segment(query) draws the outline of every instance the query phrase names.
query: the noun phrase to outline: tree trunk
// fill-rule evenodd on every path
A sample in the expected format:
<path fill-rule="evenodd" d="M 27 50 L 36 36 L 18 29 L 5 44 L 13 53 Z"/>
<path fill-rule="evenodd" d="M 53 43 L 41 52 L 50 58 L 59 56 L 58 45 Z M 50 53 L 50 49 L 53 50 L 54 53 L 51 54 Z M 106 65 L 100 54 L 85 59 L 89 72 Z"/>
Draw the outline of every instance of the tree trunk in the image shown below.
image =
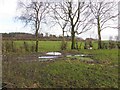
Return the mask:
<path fill-rule="evenodd" d="M 98 26 L 98 49 L 102 49 L 101 40 L 101 33 L 100 22 L 99 15 L 98 18 L 97 22 Z"/>
<path fill-rule="evenodd" d="M 36 39 L 36 43 L 35 52 L 38 52 L 38 30 L 36 30 L 36 35 L 35 33 Z"/>
<path fill-rule="evenodd" d="M 71 32 L 71 36 L 72 42 L 71 49 L 75 49 L 75 35 L 74 28 L 73 26 Z"/>
<path fill-rule="evenodd" d="M 65 42 L 64 32 L 65 32 L 63 28 L 63 42 Z"/>
<path fill-rule="evenodd" d="M 38 52 L 38 38 L 36 41 L 36 45 L 35 52 Z"/>
<path fill-rule="evenodd" d="M 98 49 L 102 49 L 101 40 L 101 34 L 99 30 L 98 35 L 99 38 L 98 43 Z"/>

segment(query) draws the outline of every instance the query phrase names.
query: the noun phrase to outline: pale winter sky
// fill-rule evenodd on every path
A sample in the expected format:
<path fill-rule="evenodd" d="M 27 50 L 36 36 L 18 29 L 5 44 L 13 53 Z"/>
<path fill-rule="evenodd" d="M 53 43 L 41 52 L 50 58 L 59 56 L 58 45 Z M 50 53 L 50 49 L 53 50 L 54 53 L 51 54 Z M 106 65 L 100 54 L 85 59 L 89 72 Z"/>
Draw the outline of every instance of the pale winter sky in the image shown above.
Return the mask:
<path fill-rule="evenodd" d="M 16 11 L 17 7 L 17 1 L 19 0 L 0 0 L 0 33 L 4 33 L 15 32 L 20 32 L 33 33 L 33 31 L 28 27 L 25 28 L 23 23 L 15 20 L 15 18 L 17 15 L 17 9 Z M 113 36 L 113 37 L 117 35 L 118 35 L 118 30 L 114 29 L 107 29 L 103 31 L 102 32 L 102 39 L 104 40 L 108 40 L 109 38 L 109 36 Z M 60 26 L 56 26 L 56 27 L 50 29 L 50 27 L 48 32 L 48 28 L 42 28 L 41 34 L 42 33 L 46 33 L 46 32 L 57 35 L 57 36 L 62 34 L 62 32 L 60 28 L 58 27 Z M 83 38 L 85 38 L 83 39 L 91 37 L 93 38 L 97 38 L 97 32 L 96 28 L 93 28 L 93 30 L 87 32 L 80 35 L 78 36 Z M 116 22 L 115 24 L 117 24 Z"/>

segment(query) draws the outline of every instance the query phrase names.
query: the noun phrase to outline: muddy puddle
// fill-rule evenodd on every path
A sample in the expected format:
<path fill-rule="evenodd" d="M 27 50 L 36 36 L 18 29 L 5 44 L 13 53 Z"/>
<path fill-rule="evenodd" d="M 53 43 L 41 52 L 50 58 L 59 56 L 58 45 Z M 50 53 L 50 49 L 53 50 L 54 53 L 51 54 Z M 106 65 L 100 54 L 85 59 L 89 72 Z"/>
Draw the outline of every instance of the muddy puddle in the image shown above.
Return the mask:
<path fill-rule="evenodd" d="M 93 62 L 95 61 L 90 58 L 91 57 L 94 55 L 80 54 L 74 54 L 76 55 L 69 54 L 63 55 L 62 53 L 58 52 L 49 52 L 44 55 L 39 57 L 38 56 L 39 61 L 44 61 L 55 60 L 61 58 L 63 58 L 67 60 L 67 59 L 72 60 L 77 60 L 86 61 Z"/>
<path fill-rule="evenodd" d="M 47 52 L 45 55 L 41 56 L 38 57 L 39 61 L 45 61 L 52 60 L 62 57 L 62 53 L 58 52 Z"/>
<path fill-rule="evenodd" d="M 49 52 L 45 53 L 36 53 L 38 54 L 34 53 L 28 55 L 20 56 L 5 56 L 4 55 L 3 60 L 8 61 L 29 61 L 27 62 L 32 61 L 50 61 L 59 60 L 60 58 L 64 60 L 69 60 L 67 59 L 72 60 L 79 60 L 83 62 L 85 61 L 86 63 L 86 61 L 89 62 L 93 62 L 95 61 L 91 59 L 92 55 L 84 54 L 77 54 L 71 55 L 73 54 L 69 54 L 65 53 L 67 54 L 63 54 L 60 52 Z"/>

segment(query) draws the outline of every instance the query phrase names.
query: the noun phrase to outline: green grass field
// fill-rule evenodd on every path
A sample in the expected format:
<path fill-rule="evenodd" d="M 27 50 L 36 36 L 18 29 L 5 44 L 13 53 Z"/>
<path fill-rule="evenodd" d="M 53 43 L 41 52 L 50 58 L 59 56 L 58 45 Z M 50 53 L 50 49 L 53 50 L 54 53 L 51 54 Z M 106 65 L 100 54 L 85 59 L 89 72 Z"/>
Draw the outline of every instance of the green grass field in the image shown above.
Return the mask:
<path fill-rule="evenodd" d="M 108 50 L 110 49 L 102 50 L 97 50 L 97 43 L 94 42 L 94 49 L 92 50 L 88 50 L 80 49 L 79 51 L 77 50 L 70 50 L 70 42 L 68 42 L 68 46 L 67 50 L 63 51 L 63 53 L 67 53 L 76 54 L 74 53 L 81 54 L 91 54 L 94 56 L 90 58 L 92 59 L 99 62 L 100 63 L 92 63 L 81 62 L 81 59 L 77 58 L 77 60 L 73 60 L 69 58 L 61 58 L 55 61 L 39 62 L 41 61 L 31 61 L 27 62 L 21 61 L 11 61 L 13 60 L 7 61 L 3 61 L 3 72 L 2 74 L 3 82 L 7 84 L 8 85 L 7 87 L 29 88 L 75 88 L 118 88 L 118 49 L 114 49 Z M 39 51 L 41 52 L 56 51 L 60 51 L 60 46 L 61 42 L 59 41 L 40 41 L 39 44 Z M 15 41 L 16 44 L 15 44 L 18 49 L 23 43 L 23 41 Z M 30 45 L 34 44 L 34 42 L 32 41 L 27 41 L 29 44 Z"/>
<path fill-rule="evenodd" d="M 56 51 L 61 51 L 61 46 L 62 42 L 60 41 L 39 41 L 39 52 L 43 52 Z M 24 41 L 14 41 L 13 44 L 14 42 L 13 46 L 17 51 L 21 51 L 22 50 L 19 50 L 24 48 Z M 35 41 L 25 41 L 27 44 L 27 46 L 30 50 L 31 46 L 35 46 Z M 84 49 L 84 42 L 78 42 L 78 48 L 81 49 L 79 48 Z M 69 40 L 67 43 L 67 50 L 71 50 L 71 43 Z M 97 49 L 98 47 L 97 42 L 93 42 L 93 49 Z M 6 41 L 4 41 L 3 42 L 3 46 L 6 46 L 4 44 L 9 44 L 7 43 L 9 43 L 10 45 L 11 41 L 7 41 L 8 42 L 6 43 Z M 81 43 L 81 47 L 80 45 Z M 24 53 L 24 50 L 23 51 Z"/>

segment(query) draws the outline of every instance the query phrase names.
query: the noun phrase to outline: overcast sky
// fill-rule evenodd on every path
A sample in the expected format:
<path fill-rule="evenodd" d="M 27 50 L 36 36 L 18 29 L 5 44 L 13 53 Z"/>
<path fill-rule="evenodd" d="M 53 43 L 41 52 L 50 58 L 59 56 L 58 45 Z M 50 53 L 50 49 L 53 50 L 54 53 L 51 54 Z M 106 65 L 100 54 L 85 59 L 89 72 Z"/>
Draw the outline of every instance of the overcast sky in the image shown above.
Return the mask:
<path fill-rule="evenodd" d="M 16 14 L 17 16 L 17 10 L 16 12 L 17 6 L 17 0 L 0 0 L 0 33 L 4 33 L 15 32 L 20 32 L 33 33 L 33 31 L 29 28 L 25 28 L 23 23 L 20 22 L 15 20 Z M 109 36 L 113 36 L 113 37 L 117 35 L 118 35 L 118 31 L 114 29 L 107 29 L 103 31 L 102 32 L 102 39 L 104 40 L 108 40 L 109 38 Z M 57 27 L 55 27 L 51 29 L 49 27 L 49 32 L 47 28 L 42 28 L 42 30 L 41 32 L 47 33 L 46 32 L 53 34 L 56 34 L 57 36 L 62 34 L 62 32 L 60 28 L 59 27 L 58 25 Z M 97 32 L 96 28 L 93 28 L 93 30 L 87 32 L 80 35 L 78 36 L 83 38 L 85 38 L 83 39 L 91 37 L 96 38 L 97 38 Z"/>

